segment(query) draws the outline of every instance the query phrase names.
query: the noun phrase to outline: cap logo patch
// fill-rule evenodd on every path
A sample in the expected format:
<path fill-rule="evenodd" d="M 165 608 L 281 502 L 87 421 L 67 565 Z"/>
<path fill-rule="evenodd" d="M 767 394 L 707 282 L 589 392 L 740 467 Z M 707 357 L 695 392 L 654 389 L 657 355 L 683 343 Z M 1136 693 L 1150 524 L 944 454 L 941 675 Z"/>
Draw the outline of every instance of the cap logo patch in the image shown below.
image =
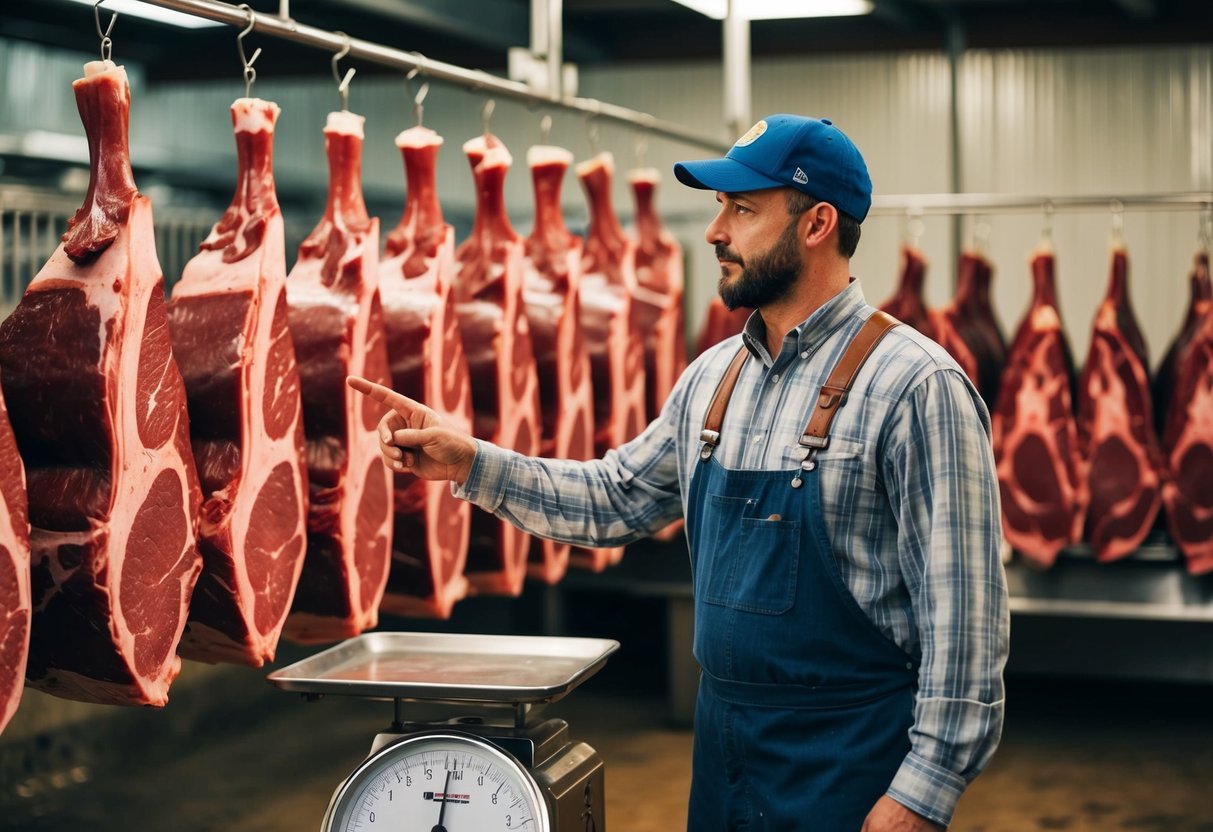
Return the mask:
<path fill-rule="evenodd" d="M 767 128 L 767 124 L 765 120 L 760 120 L 755 124 L 741 137 L 735 143 L 734 147 L 744 147 L 750 145 L 766 132 Z"/>
<path fill-rule="evenodd" d="M 801 168 L 797 167 L 793 176 L 793 181 L 799 184 L 808 184 L 808 178 L 804 171 Z"/>

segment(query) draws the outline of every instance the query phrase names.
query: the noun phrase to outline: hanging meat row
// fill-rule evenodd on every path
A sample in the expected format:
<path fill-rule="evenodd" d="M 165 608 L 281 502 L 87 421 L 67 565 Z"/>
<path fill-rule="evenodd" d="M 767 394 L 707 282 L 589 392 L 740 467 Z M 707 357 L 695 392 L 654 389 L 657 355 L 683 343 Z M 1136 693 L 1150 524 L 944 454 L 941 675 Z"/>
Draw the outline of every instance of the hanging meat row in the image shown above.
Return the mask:
<path fill-rule="evenodd" d="M 1100 561 L 1112 561 L 1133 554 L 1157 525 L 1165 525 L 1193 574 L 1213 571 L 1213 423 L 1207 405 L 1213 402 L 1213 303 L 1206 251 L 1198 252 L 1190 279 L 1190 302 L 1186 317 L 1151 383 L 1145 342 L 1128 298 L 1128 254 L 1119 239 L 1112 247 L 1108 289 L 1094 316 L 1090 347 L 1080 375 L 1076 373 L 1057 301 L 1054 251 L 1046 239 L 1030 258 L 1034 295 L 1010 345 L 1006 346 L 988 297 L 993 268 L 984 256 L 968 250 L 960 256 L 955 297 L 942 309 L 927 309 L 922 296 L 926 262 L 916 247 L 903 246 L 899 288 L 881 307 L 942 344 L 976 386 L 991 411 L 994 452 L 1002 498 L 1004 538 L 1030 564 L 1049 567 L 1064 547 L 1086 540 Z"/>
<path fill-rule="evenodd" d="M 584 459 L 636 436 L 663 401 L 683 367 L 681 252 L 658 221 L 651 202 L 657 178 L 646 170 L 635 177 L 638 241 L 624 232 L 609 201 L 613 163 L 605 153 L 577 169 L 592 209 L 586 241 L 569 232 L 560 214 L 560 185 L 573 158 L 559 148 L 534 148 L 529 155 L 536 200 L 536 227 L 528 240 L 515 233 L 505 212 L 503 184 L 513 159 L 499 139 L 487 134 L 464 145 L 477 188 L 475 227 L 459 247 L 439 205 L 434 173 L 442 138 L 420 125 L 397 136 L 409 185 L 403 216 L 380 254 L 378 219 L 368 216 L 361 190 L 362 116 L 331 112 L 324 132 L 330 179 L 326 210 L 287 274 L 283 225 L 272 174 L 275 103 L 245 97 L 232 106 L 238 165 L 236 194 L 167 301 L 152 232 L 152 207 L 133 182 L 128 151 L 129 86 L 123 67 L 99 60 L 74 85 L 90 148 L 91 178 L 84 204 L 0 333 L 0 731 L 16 709 L 23 685 L 81 701 L 162 706 L 184 658 L 258 666 L 272 660 L 281 637 L 305 644 L 340 640 L 377 626 L 379 613 L 444 617 L 469 591 L 518 595 L 527 576 L 554 584 L 572 562 L 596 570 L 619 561 L 622 550 L 582 551 L 531 537 L 451 496 L 449 486 L 389 472 L 378 451 L 379 405 L 347 389 L 345 377 L 359 375 L 400 389 L 476 435 L 528 454 Z"/>

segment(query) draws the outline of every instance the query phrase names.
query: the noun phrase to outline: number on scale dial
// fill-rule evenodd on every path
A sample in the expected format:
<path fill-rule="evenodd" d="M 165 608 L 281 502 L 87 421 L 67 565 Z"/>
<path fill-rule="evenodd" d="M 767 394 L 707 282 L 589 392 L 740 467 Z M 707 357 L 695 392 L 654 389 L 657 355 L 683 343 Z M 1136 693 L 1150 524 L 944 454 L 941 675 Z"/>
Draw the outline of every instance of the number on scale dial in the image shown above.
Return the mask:
<path fill-rule="evenodd" d="M 437 832 L 550 832 L 546 803 L 528 772 L 512 757 L 490 743 L 470 735 L 428 734 L 405 737 L 373 753 L 338 789 L 331 801 L 323 829 L 327 832 L 400 832 L 413 829 Z"/>

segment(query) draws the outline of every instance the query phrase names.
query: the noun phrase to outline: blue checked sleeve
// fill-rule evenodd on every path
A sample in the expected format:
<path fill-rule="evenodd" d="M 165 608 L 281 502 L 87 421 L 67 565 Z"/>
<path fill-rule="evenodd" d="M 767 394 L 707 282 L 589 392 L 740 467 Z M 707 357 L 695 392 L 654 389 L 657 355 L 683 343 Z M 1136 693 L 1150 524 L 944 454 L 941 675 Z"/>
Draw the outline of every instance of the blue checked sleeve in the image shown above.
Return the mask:
<path fill-rule="evenodd" d="M 461 486 L 452 483 L 452 493 L 535 535 L 587 547 L 607 547 L 625 544 L 651 535 L 682 515 L 682 505 L 679 487 L 674 420 L 667 415 L 679 412 L 668 404 L 664 412 L 638 437 L 598 459 L 585 462 L 528 457 L 481 440 L 467 481 Z"/>
<path fill-rule="evenodd" d="M 912 614 L 922 649 L 914 722 L 910 731 L 911 749 L 888 790 L 889 796 L 929 819 L 947 826 L 964 789 L 986 766 L 1000 739 L 1004 716 L 1003 671 L 1008 653 L 1009 623 L 1006 580 L 1000 557 L 1000 509 L 986 408 L 961 373 L 948 369 L 931 373 L 904 398 L 890 421 L 883 477 L 899 525 L 898 558 L 910 597 Z"/>

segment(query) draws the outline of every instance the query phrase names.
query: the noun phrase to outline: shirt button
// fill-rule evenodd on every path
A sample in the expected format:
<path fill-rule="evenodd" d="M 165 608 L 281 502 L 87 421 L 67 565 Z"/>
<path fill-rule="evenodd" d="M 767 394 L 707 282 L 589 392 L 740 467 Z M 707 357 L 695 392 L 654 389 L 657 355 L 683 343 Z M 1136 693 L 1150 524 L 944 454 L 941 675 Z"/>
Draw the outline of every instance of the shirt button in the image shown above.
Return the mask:
<path fill-rule="evenodd" d="M 807 359 L 809 357 L 809 353 L 810 352 L 806 351 L 800 353 L 800 357 L 803 359 Z"/>
<path fill-rule="evenodd" d="M 763 440 L 763 436 L 762 435 L 758 435 L 753 438 L 753 442 L 754 444 L 758 444 Z"/>
<path fill-rule="evenodd" d="M 777 373 L 773 374 L 770 379 L 772 383 L 776 383 L 779 381 L 780 375 Z"/>

